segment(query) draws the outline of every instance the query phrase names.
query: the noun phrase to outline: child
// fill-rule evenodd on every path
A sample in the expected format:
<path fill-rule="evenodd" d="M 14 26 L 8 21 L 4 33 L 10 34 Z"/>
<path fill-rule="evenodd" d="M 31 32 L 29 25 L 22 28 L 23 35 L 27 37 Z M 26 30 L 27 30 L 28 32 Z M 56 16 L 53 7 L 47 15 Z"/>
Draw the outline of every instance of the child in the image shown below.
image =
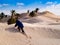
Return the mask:
<path fill-rule="evenodd" d="M 16 22 L 15 27 L 18 26 L 18 30 L 21 31 L 23 32 L 21 33 L 24 33 L 24 29 L 23 31 L 24 26 L 23 26 L 22 22 L 20 22 L 17 18 Z"/>

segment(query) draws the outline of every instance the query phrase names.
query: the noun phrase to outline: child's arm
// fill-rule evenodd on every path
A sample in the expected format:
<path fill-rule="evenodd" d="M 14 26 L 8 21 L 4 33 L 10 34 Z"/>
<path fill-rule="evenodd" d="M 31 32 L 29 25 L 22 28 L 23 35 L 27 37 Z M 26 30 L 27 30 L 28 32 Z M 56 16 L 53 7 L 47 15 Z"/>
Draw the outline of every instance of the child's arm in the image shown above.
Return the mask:
<path fill-rule="evenodd" d="M 18 24 L 15 24 L 15 28 L 17 25 Z"/>

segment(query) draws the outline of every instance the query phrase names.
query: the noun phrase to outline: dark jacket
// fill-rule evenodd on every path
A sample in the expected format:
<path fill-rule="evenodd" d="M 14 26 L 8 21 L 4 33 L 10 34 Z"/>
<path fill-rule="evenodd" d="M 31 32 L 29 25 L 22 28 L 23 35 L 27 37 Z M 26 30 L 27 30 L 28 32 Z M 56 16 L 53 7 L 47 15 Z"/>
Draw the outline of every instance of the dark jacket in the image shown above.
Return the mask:
<path fill-rule="evenodd" d="M 15 28 L 17 26 L 21 28 L 23 28 L 24 27 L 22 23 L 23 22 L 21 22 L 18 20 L 16 20 L 16 23 Z"/>

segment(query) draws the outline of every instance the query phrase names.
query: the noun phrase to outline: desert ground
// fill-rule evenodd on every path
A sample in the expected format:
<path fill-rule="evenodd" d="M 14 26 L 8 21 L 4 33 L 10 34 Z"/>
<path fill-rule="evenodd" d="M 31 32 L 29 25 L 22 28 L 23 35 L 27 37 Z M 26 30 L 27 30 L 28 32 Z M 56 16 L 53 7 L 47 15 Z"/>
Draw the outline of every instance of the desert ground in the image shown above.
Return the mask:
<path fill-rule="evenodd" d="M 24 31 L 25 31 L 26 35 L 23 34 L 21 32 L 18 32 L 17 28 L 14 27 L 15 24 L 7 25 L 6 21 L 5 23 L 0 23 L 0 45 L 60 45 L 60 17 L 59 16 L 56 16 L 48 12 L 46 12 L 45 14 L 42 14 L 42 13 L 41 14 L 38 14 L 39 16 L 33 17 L 33 18 L 23 18 L 23 19 L 20 19 L 20 21 L 22 21 L 24 25 Z M 26 36 L 26 35 L 28 35 Z"/>

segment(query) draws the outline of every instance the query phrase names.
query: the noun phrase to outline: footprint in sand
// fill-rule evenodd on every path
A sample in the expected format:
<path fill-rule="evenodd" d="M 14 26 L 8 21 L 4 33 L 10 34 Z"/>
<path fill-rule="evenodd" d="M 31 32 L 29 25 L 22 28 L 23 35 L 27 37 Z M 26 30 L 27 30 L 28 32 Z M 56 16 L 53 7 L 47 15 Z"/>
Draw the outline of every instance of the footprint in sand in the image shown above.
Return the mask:
<path fill-rule="evenodd" d="M 31 45 L 30 43 L 29 45 Z"/>
<path fill-rule="evenodd" d="M 26 44 L 31 45 L 31 41 L 32 37 L 30 35 L 28 38 L 28 43 Z"/>
<path fill-rule="evenodd" d="M 31 35 L 30 37 L 29 35 L 29 39 L 32 39 Z"/>

